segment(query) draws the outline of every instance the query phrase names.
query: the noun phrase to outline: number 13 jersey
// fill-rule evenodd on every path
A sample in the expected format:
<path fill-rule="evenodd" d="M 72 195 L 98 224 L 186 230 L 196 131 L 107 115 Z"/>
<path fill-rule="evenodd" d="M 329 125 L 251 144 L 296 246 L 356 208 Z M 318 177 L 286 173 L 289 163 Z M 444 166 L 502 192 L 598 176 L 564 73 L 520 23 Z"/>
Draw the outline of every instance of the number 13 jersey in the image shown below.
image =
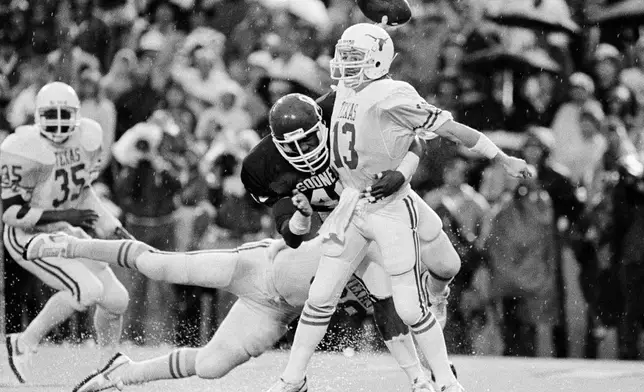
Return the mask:
<path fill-rule="evenodd" d="M 19 196 L 32 207 L 48 210 L 60 210 L 78 207 L 83 189 L 91 184 L 94 179 L 98 176 L 102 143 L 102 129 L 96 121 L 82 118 L 79 127 L 64 143 L 56 144 L 41 136 L 38 127 L 33 125 L 19 127 L 14 134 L 7 137 L 0 147 L 0 159 L 2 174 L 2 200 L 11 199 Z"/>
<path fill-rule="evenodd" d="M 409 150 L 411 144 L 416 136 L 426 139 L 437 137 L 433 132 L 452 117 L 450 113 L 439 109 L 427 103 L 409 83 L 387 78 L 372 82 L 358 92 L 345 87 L 340 83 L 337 88 L 330 129 L 331 153 L 331 163 L 337 171 L 343 187 L 350 187 L 360 191 L 373 184 L 375 174 L 385 170 L 395 170 Z M 400 192 L 407 192 L 409 187 L 402 187 Z"/>

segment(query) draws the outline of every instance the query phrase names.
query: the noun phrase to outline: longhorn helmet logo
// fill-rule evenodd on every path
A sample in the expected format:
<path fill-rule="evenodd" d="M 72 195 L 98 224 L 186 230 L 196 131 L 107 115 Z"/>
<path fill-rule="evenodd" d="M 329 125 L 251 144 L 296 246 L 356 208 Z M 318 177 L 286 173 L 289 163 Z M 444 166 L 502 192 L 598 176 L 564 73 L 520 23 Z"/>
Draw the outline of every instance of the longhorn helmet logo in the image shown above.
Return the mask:
<path fill-rule="evenodd" d="M 368 34 L 365 35 L 370 37 L 374 39 L 377 43 L 379 48 L 379 51 L 382 51 L 385 44 L 388 40 L 390 38 L 382 38 L 376 37 L 372 35 Z"/>

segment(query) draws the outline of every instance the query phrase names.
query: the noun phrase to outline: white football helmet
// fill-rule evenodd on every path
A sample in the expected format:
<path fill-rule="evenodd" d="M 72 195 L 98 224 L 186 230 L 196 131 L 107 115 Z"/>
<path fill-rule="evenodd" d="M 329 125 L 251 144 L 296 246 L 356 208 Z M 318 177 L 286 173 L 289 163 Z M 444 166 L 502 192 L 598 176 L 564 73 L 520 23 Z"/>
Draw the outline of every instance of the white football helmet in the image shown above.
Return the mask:
<path fill-rule="evenodd" d="M 67 140 L 72 133 L 77 129 L 80 123 L 80 102 L 76 93 L 72 87 L 62 82 L 53 82 L 47 84 L 41 88 L 36 97 L 36 104 L 35 123 L 40 129 L 40 133 L 48 139 L 56 143 L 61 143 Z"/>
<path fill-rule="evenodd" d="M 395 56 L 393 42 L 388 33 L 381 27 L 374 24 L 360 23 L 347 28 L 336 45 L 334 58 L 330 61 L 331 77 L 335 80 L 342 80 L 347 88 L 355 88 L 361 85 L 366 80 L 374 80 L 386 75 Z"/>

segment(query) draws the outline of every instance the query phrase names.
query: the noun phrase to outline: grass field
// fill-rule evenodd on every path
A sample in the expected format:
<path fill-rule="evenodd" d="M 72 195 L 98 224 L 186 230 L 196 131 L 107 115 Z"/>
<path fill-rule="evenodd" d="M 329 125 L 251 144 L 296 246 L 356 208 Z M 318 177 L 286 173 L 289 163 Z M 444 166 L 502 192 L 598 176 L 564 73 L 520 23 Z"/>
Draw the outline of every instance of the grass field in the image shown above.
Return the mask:
<path fill-rule="evenodd" d="M 455 357 L 454 362 L 458 369 L 461 382 L 469 392 L 552 392 L 556 391 L 575 392 L 644 392 L 644 362 L 634 362 L 497 358 L 489 357 Z M 352 357 L 346 357 L 340 354 L 330 354 L 318 353 L 314 358 L 310 373 L 310 392 L 336 392 L 409 391 L 405 377 L 390 356 L 377 354 L 358 354 Z M 287 358 L 287 352 L 269 352 L 234 371 L 222 380 L 207 381 L 195 378 L 151 383 L 146 385 L 125 388 L 134 392 L 262 392 L 277 377 Z M 49 392 L 70 391 L 74 384 L 99 365 L 95 350 L 86 348 L 57 346 L 43 348 L 34 360 L 34 384 L 21 386 L 0 386 L 0 391 L 14 392 Z M 143 359 L 167 351 L 149 348 L 134 348 L 127 353 L 134 359 Z M 0 369 L 2 373 L 9 371 L 3 357 Z"/>

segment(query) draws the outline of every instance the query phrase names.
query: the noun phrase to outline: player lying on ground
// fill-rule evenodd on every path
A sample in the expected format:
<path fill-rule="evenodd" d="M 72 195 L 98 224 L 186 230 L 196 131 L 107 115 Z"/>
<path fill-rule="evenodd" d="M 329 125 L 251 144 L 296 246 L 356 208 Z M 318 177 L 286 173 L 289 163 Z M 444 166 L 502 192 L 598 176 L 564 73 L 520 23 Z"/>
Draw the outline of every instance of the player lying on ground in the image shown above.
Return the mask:
<path fill-rule="evenodd" d="M 323 255 L 298 325 L 289 361 L 279 381 L 270 388 L 270 392 L 302 392 L 307 390 L 306 369 L 317 345 L 324 335 L 336 307 L 338 296 L 355 268 L 361 263 L 367 250 L 374 242 L 381 249 L 383 265 L 391 280 L 394 303 L 399 316 L 411 329 L 436 378 L 441 390 L 452 392 L 464 391 L 450 370 L 442 329 L 436 326 L 434 316 L 427 309 L 427 301 L 418 272 L 420 261 L 419 236 L 427 230 L 431 233 L 441 232 L 440 223 L 435 228 L 414 202 L 408 182 L 391 196 L 375 201 L 370 190 L 375 173 L 396 169 L 402 164 L 415 137 L 430 138 L 441 136 L 460 143 L 489 158 L 498 159 L 510 174 L 520 176 L 529 175 L 527 164 L 522 160 L 509 157 L 503 153 L 484 135 L 452 120 L 451 115 L 428 104 L 408 83 L 393 80 L 387 75 L 394 56 L 394 48 L 391 38 L 383 28 L 369 24 L 358 24 L 348 28 L 337 43 L 335 55 L 331 63 L 332 78 L 339 79 L 330 127 L 332 167 L 337 171 L 343 190 L 338 205 L 320 230 L 323 237 Z M 373 205 L 359 198 L 364 192 Z"/>
<path fill-rule="evenodd" d="M 54 82 L 44 86 L 36 96 L 35 125 L 17 127 L 15 133 L 7 137 L 1 145 L 0 159 L 2 174 L 2 194 L 4 231 L 3 236 L 4 247 L 16 262 L 58 292 L 50 298 L 43 309 L 22 333 L 7 335 L 6 342 L 8 363 L 0 368 L 2 374 L 13 377 L 13 382 L 23 383 L 29 380 L 31 354 L 37 350 L 39 344 L 49 331 L 77 311 L 82 311 L 97 304 L 94 321 L 98 344 L 107 348 L 105 355 L 112 356 L 121 333 L 122 316 L 128 305 L 128 294 L 107 265 L 87 258 L 68 258 L 46 257 L 27 260 L 23 258 L 24 245 L 38 234 L 62 231 L 79 238 L 90 238 L 84 229 L 94 227 L 99 234 L 110 235 L 120 224 L 102 205 L 90 186 L 100 168 L 102 133 L 100 125 L 94 121 L 80 117 L 80 102 L 74 90 L 64 83 Z"/>
<path fill-rule="evenodd" d="M 75 392 L 95 391 L 158 380 L 198 376 L 202 378 L 213 379 L 222 377 L 233 369 L 274 346 L 287 330 L 287 326 L 298 316 L 304 303 L 320 257 L 321 237 L 303 243 L 298 249 L 289 248 L 282 240 L 268 239 L 243 245 L 234 249 L 181 253 L 159 252 L 141 242 L 130 240 L 107 240 L 79 239 L 63 234 L 42 234 L 31 241 L 26 250 L 25 258 L 59 257 L 70 258 L 86 257 L 138 271 L 151 279 L 177 284 L 197 286 L 225 290 L 239 297 L 209 343 L 201 348 L 179 348 L 166 355 L 136 363 L 123 354 L 117 354 L 104 368 L 88 377 L 75 388 Z M 347 297 L 359 301 L 369 312 L 383 305 L 367 294 L 361 281 L 355 276 L 348 285 Z M 358 274 L 368 280 L 387 280 L 388 276 L 375 264 L 366 262 Z M 412 381 L 423 373 L 415 358 L 407 353 L 410 362 L 401 364 Z M 395 322 L 375 319 L 384 337 L 398 334 Z M 412 341 L 410 350 L 415 353 Z M 388 294 L 370 293 L 375 296 Z"/>

